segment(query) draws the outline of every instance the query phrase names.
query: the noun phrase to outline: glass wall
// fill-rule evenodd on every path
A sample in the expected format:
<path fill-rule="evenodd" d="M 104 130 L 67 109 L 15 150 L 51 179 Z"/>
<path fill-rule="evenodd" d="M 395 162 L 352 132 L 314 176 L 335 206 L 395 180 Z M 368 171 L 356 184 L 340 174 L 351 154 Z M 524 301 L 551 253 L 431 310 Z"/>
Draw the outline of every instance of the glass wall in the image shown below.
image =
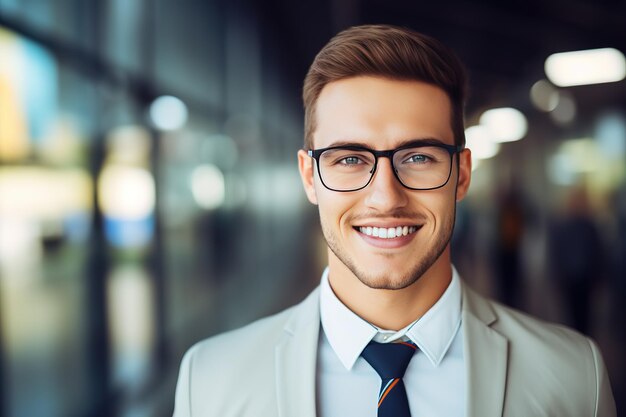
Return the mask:
<path fill-rule="evenodd" d="M 272 39 L 255 20 L 233 5 L 195 1 L 184 7 L 172 2 L 14 2 L 0 1 L 0 176 L 0 339 L 2 416 L 169 415 L 173 405 L 173 390 L 181 354 L 196 340 L 278 310 L 301 297 L 314 284 L 319 270 L 311 266 L 304 248 L 293 249 L 293 242 L 311 233 L 293 157 L 301 142 L 301 113 L 296 90 L 284 95 L 285 83 L 275 60 L 262 56 Z"/>

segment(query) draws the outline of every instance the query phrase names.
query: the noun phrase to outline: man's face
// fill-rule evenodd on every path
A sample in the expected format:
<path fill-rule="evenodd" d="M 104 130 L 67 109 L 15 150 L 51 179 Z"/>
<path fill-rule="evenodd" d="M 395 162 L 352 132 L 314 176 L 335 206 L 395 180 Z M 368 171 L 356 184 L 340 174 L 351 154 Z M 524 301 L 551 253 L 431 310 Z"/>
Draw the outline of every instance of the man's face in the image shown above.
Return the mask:
<path fill-rule="evenodd" d="M 299 166 L 308 199 L 318 205 L 322 229 L 329 248 L 329 262 L 332 270 L 334 264 L 348 269 L 364 284 L 371 288 L 400 289 L 415 283 L 448 250 L 454 222 L 456 201 L 463 198 L 469 185 L 470 167 L 469 150 L 453 157 L 460 158 L 460 170 L 454 160 L 451 178 L 443 188 L 426 191 L 415 191 L 403 187 L 393 174 L 391 162 L 388 158 L 380 158 L 373 178 L 367 187 L 359 191 L 337 192 L 326 189 L 321 182 L 313 159 L 302 150 L 299 154 Z M 355 144 L 378 150 L 394 149 L 414 139 L 436 139 L 445 144 L 454 145 L 454 138 L 451 126 L 451 107 L 447 94 L 438 87 L 417 81 L 402 81 L 366 76 L 335 81 L 325 86 L 316 104 L 316 117 L 317 127 L 313 139 L 315 150 L 341 144 Z M 367 227 L 392 229 L 402 227 L 402 236 L 389 239 L 371 236 L 366 233 Z"/>

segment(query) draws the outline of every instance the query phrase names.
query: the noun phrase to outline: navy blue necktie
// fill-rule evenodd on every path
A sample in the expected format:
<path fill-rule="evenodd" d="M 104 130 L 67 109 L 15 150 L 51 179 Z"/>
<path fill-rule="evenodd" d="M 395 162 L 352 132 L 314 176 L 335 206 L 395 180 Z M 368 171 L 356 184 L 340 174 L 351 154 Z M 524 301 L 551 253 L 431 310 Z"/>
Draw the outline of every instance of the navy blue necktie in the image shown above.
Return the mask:
<path fill-rule="evenodd" d="M 410 417 L 410 413 L 406 391 L 404 384 L 402 380 L 409 362 L 417 348 L 414 344 L 405 342 L 383 344 L 375 342 L 370 342 L 363 351 L 361 355 L 376 371 L 381 378 L 381 386 L 378 401 L 378 409 L 377 413 L 378 417 Z"/>

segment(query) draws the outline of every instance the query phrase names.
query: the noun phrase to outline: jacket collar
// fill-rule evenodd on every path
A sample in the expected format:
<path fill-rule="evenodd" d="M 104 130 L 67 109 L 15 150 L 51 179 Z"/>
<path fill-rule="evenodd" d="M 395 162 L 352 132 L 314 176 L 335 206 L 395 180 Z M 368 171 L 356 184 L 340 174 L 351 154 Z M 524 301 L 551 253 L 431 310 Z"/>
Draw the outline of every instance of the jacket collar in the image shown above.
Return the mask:
<path fill-rule="evenodd" d="M 491 327 L 497 320 L 497 316 L 490 302 L 463 283 L 462 323 L 464 338 L 464 354 L 467 373 L 467 417 L 501 416 L 504 402 L 506 383 L 508 355 L 508 340 Z"/>
<path fill-rule="evenodd" d="M 283 335 L 275 349 L 275 358 L 278 417 L 284 417 L 298 416 L 305 417 L 316 417 L 316 372 L 317 354 L 320 326 L 319 299 L 319 288 L 317 288 L 302 302 L 293 308 L 293 312 L 285 325 Z"/>

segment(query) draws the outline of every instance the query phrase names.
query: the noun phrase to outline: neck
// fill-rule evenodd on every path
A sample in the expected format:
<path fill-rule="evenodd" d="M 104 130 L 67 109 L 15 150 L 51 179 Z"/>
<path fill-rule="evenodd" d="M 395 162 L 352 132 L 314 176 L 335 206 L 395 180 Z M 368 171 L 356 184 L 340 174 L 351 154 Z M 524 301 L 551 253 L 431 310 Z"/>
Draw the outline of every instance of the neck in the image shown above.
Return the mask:
<path fill-rule="evenodd" d="M 398 331 L 420 318 L 439 300 L 451 282 L 452 274 L 450 259 L 450 251 L 448 247 L 432 266 L 413 284 L 400 290 L 373 289 L 364 284 L 337 258 L 331 253 L 329 257 L 329 282 L 333 291 L 342 303 L 361 318 L 382 329 Z"/>

